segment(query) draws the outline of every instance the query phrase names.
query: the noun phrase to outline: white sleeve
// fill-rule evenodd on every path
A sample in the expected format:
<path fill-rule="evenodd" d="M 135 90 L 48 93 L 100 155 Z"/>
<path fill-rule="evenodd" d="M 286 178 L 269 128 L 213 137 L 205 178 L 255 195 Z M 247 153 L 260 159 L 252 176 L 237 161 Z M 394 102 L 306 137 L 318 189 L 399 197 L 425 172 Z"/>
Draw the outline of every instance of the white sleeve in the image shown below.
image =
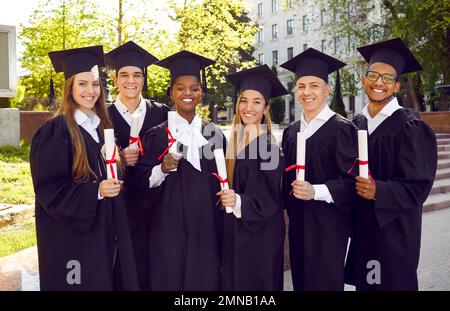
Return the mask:
<path fill-rule="evenodd" d="M 149 178 L 149 188 L 154 188 L 160 186 L 165 179 L 168 174 L 164 173 L 161 168 L 162 164 L 153 167 L 152 172 Z"/>
<path fill-rule="evenodd" d="M 236 194 L 236 204 L 233 208 L 233 213 L 237 219 L 242 217 L 241 212 L 241 199 L 239 195 L 240 194 Z"/>
<path fill-rule="evenodd" d="M 100 192 L 100 189 L 99 187 L 98 194 L 98 200 L 101 200 L 105 197 L 101 196 Z"/>
<path fill-rule="evenodd" d="M 313 185 L 315 193 L 314 196 L 314 200 L 320 201 L 324 201 L 328 203 L 334 203 L 332 196 L 328 188 L 325 184 L 320 184 L 316 185 Z"/>

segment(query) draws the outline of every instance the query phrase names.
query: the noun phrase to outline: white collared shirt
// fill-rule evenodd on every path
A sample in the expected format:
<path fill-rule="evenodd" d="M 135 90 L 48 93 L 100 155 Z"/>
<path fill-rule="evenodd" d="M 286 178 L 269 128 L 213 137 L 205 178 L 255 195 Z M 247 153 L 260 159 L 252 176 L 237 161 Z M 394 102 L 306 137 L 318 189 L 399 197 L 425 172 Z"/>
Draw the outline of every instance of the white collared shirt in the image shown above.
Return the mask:
<path fill-rule="evenodd" d="M 88 115 L 79 109 L 78 108 L 75 112 L 74 117 L 77 124 L 85 129 L 97 143 L 99 143 L 99 139 L 98 134 L 96 130 L 98 126 L 100 123 L 100 119 L 93 111 L 92 114 Z"/>
<path fill-rule="evenodd" d="M 403 108 L 398 103 L 397 97 L 393 97 L 391 101 L 387 104 L 372 118 L 368 110 L 368 105 L 365 106 L 362 111 L 362 114 L 366 117 L 367 121 L 368 134 L 369 134 L 373 133 L 378 126 L 389 117 L 396 111 Z"/>
<path fill-rule="evenodd" d="M 331 110 L 327 104 L 326 104 L 320 112 L 311 120 L 308 123 L 305 118 L 304 113 L 301 114 L 300 123 L 300 132 L 306 132 L 306 139 L 312 136 L 322 126 L 332 117 L 337 113 Z M 328 188 L 325 184 L 314 184 L 313 187 L 315 192 L 314 196 L 314 200 L 320 201 L 324 201 L 328 203 L 334 203 L 332 196 Z"/>
<path fill-rule="evenodd" d="M 141 97 L 139 105 L 133 113 L 131 113 L 127 107 L 121 102 L 120 97 L 120 93 L 119 96 L 118 95 L 114 104 L 118 111 L 121 116 L 122 116 L 129 126 L 131 126 L 132 116 L 133 114 L 137 113 L 141 116 L 139 119 L 139 133 L 142 128 L 144 122 L 147 106 L 146 100 L 142 97 Z"/>
<path fill-rule="evenodd" d="M 197 116 L 195 116 L 191 123 L 176 113 L 175 121 L 177 130 L 176 133 L 172 133 L 176 141 L 188 147 L 186 160 L 191 163 L 192 166 L 199 171 L 201 171 L 200 158 L 201 147 L 207 144 L 208 142 L 203 136 L 201 131 L 202 129 L 202 120 Z M 162 164 L 161 164 L 154 167 L 149 178 L 149 188 L 152 188 L 160 186 L 168 174 L 164 173 L 161 168 Z"/>

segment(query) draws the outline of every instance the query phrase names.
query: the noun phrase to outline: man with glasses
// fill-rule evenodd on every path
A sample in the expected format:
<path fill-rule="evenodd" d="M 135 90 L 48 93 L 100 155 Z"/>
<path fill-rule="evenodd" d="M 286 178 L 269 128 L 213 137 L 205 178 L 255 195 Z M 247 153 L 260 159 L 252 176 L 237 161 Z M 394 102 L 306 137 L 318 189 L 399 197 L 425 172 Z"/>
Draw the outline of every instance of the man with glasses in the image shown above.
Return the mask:
<path fill-rule="evenodd" d="M 358 196 L 354 210 L 353 237 L 347 261 L 347 271 L 351 273 L 357 290 L 418 290 L 417 270 L 420 251 L 422 207 L 431 189 L 435 176 L 437 165 L 437 152 L 436 139 L 432 130 L 409 110 L 402 108 L 394 95 L 400 88 L 398 77 L 402 74 L 422 70 L 421 66 L 403 41 L 398 38 L 357 48 L 369 65 L 368 71 L 361 82 L 368 97 L 368 103 L 354 121 L 357 127 L 368 131 L 368 147 L 369 179 L 357 176 L 356 189 Z"/>

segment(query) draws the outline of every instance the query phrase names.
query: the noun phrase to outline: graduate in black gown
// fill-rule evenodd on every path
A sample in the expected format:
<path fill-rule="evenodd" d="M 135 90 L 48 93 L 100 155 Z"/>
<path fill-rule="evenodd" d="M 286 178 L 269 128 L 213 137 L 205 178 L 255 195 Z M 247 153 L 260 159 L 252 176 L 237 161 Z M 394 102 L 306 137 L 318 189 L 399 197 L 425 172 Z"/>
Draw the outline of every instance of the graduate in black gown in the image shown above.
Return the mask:
<path fill-rule="evenodd" d="M 290 167 L 296 164 L 297 144 L 297 132 L 303 132 L 306 136 L 306 147 L 305 168 L 305 181 L 296 180 L 296 170 L 290 170 L 284 175 L 283 186 L 284 201 L 289 217 L 289 251 L 294 291 L 315 290 L 332 290 L 339 291 L 344 289 L 344 265 L 350 228 L 350 211 L 355 194 L 354 187 L 354 178 L 347 172 L 357 156 L 356 128 L 352 123 L 329 108 L 326 101 L 330 88 L 328 84 L 328 75 L 346 65 L 340 61 L 314 49 L 310 48 L 280 66 L 296 73 L 296 96 L 304 109 L 300 120 L 290 124 L 283 132 L 282 149 L 286 159 L 286 166 Z"/>
<path fill-rule="evenodd" d="M 171 84 L 168 91 L 176 107 L 176 133 L 172 133 L 178 153 L 167 153 L 169 140 L 166 130 L 168 126 L 167 121 L 153 128 L 146 133 L 143 140 L 145 154 L 138 161 L 134 180 L 148 188 L 154 200 L 149 231 L 149 244 L 150 290 L 219 290 L 221 283 L 221 251 L 222 209 L 216 205 L 220 188 L 219 182 L 210 174 L 217 171 L 213 153 L 214 148 L 224 149 L 226 143 L 220 128 L 213 124 L 202 120 L 195 114 L 195 108 L 203 97 L 202 82 L 206 83 L 204 76 L 200 79 L 200 72 L 214 61 L 186 51 L 181 51 L 157 63 L 170 70 Z"/>
<path fill-rule="evenodd" d="M 223 283 L 223 290 L 283 291 L 284 238 L 285 234 L 283 207 L 281 200 L 281 180 L 284 168 L 284 158 L 272 133 L 268 99 L 289 94 L 267 65 L 257 67 L 230 74 L 227 77 L 239 95 L 236 105 L 236 113 L 233 120 L 230 142 L 227 151 L 227 173 L 230 190 L 222 190 L 221 195 L 222 206 L 233 207 L 232 212 L 224 214 Z"/>
<path fill-rule="evenodd" d="M 122 182 L 115 178 L 107 179 L 105 160 L 101 152 L 104 142 L 103 129 L 111 127 L 104 100 L 104 95 L 99 78 L 98 67 L 103 65 L 103 48 L 99 46 L 51 52 L 49 54 L 56 72 L 64 71 L 65 79 L 62 100 L 58 113 L 38 130 L 32 140 L 30 159 L 31 171 L 36 199 L 35 211 L 40 283 L 40 290 L 135 290 L 139 288 L 132 246 L 128 228 L 127 214 L 120 190 Z"/>
<path fill-rule="evenodd" d="M 113 124 L 116 140 L 125 166 L 124 179 L 124 197 L 126 201 L 131 234 L 137 266 L 141 290 L 148 290 L 148 229 L 151 211 L 143 203 L 145 189 L 126 181 L 133 178 L 133 170 L 141 151 L 139 146 L 142 146 L 141 137 L 151 128 L 167 120 L 168 106 L 143 98 L 142 91 L 146 91 L 147 67 L 159 60 L 135 43 L 130 41 L 105 54 L 106 63 L 115 69 L 115 77 L 114 82 L 119 91 L 116 100 L 108 109 L 111 120 Z M 131 140 L 137 140 L 138 144 L 136 148 L 130 147 L 130 127 L 132 123 L 132 114 L 139 114 L 139 135 Z M 151 200 L 151 196 L 144 199 Z"/>
<path fill-rule="evenodd" d="M 417 270 L 420 252 L 422 207 L 432 187 L 437 167 L 437 144 L 433 131 L 411 111 L 400 107 L 394 94 L 401 88 L 398 79 L 401 74 L 421 70 L 421 66 L 403 41 L 398 38 L 357 48 L 370 65 L 362 83 L 368 98 L 368 104 L 359 115 L 355 117 L 354 122 L 358 128 L 368 131 L 368 157 L 370 178 L 357 177 L 356 189 L 358 196 L 354 210 L 354 235 L 349 252 L 348 268 L 355 279 L 357 290 L 418 290 Z"/>

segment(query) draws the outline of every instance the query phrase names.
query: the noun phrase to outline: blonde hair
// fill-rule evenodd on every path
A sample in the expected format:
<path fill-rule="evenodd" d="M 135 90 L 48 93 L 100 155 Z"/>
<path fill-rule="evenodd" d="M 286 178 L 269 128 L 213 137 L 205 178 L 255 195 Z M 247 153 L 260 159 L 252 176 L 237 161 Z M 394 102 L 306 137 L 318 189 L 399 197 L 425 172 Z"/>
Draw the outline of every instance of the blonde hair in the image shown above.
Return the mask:
<path fill-rule="evenodd" d="M 66 121 L 72 141 L 73 162 L 72 163 L 72 177 L 74 181 L 87 181 L 91 178 L 98 178 L 92 169 L 90 168 L 87 156 L 85 144 L 84 140 L 74 116 L 76 109 L 80 108 L 73 98 L 73 87 L 75 79 L 75 74 L 64 81 L 63 92 L 61 103 L 59 108 L 55 115 L 56 116 L 62 115 Z M 101 82 L 100 85 L 100 95 L 92 110 L 100 119 L 99 129 L 100 135 L 103 135 L 103 130 L 107 128 L 111 128 L 112 124 L 106 109 L 104 96 L 104 92 Z"/>
<path fill-rule="evenodd" d="M 244 91 L 239 94 L 236 104 L 235 114 L 233 118 L 231 130 L 230 135 L 230 139 L 226 154 L 226 161 L 227 175 L 228 181 L 230 188 L 232 188 L 234 172 L 239 146 L 243 141 L 243 137 L 244 133 L 242 131 L 243 127 L 243 123 L 239 111 L 239 105 Z M 266 124 L 267 128 L 268 135 L 271 135 L 272 131 L 272 127 L 269 108 L 264 114 L 262 119 L 261 124 Z M 267 100 L 265 100 L 266 107 L 270 105 Z"/>

